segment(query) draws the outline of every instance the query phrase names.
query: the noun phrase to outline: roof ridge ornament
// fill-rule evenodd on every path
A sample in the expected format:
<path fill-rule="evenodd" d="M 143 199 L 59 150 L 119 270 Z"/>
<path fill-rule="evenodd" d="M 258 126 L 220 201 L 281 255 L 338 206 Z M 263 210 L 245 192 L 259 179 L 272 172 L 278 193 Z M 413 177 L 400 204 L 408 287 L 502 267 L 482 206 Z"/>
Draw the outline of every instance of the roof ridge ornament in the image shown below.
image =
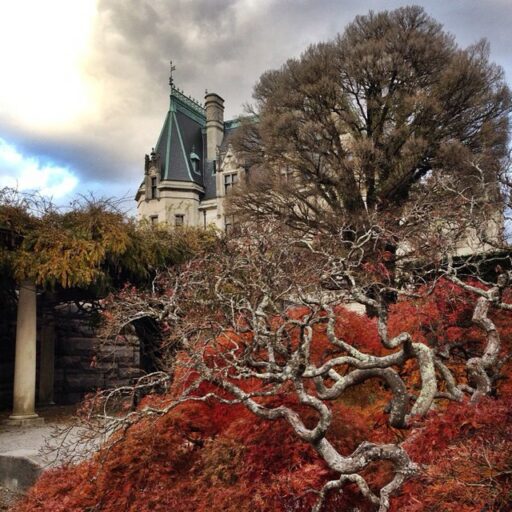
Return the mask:
<path fill-rule="evenodd" d="M 196 99 L 186 94 L 184 90 L 176 86 L 173 73 L 176 69 L 176 65 L 170 59 L 170 72 L 169 76 L 170 94 L 170 110 L 175 112 L 178 105 L 181 105 L 182 108 L 186 108 L 187 111 L 200 116 L 197 120 L 197 122 L 202 123 L 204 122 L 205 110 L 205 106 Z"/>
<path fill-rule="evenodd" d="M 171 97 L 179 101 L 195 111 L 198 111 L 201 115 L 205 116 L 205 108 L 203 104 L 202 104 L 191 96 L 187 96 L 183 90 L 177 87 L 173 87 L 171 90 Z"/>
<path fill-rule="evenodd" d="M 173 71 L 177 70 L 176 69 L 176 66 L 174 65 L 172 60 L 170 60 L 170 69 L 169 84 L 172 90 L 173 86 L 174 88 L 174 84 Z"/>

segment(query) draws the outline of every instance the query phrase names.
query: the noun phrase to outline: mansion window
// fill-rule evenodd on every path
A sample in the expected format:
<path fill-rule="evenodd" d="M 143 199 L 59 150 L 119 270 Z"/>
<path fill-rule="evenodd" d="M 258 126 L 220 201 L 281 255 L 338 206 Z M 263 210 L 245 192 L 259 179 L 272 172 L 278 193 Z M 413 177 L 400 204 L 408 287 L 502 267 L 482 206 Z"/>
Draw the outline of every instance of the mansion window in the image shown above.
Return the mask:
<path fill-rule="evenodd" d="M 281 175 L 281 180 L 285 183 L 293 184 L 297 184 L 299 183 L 297 171 L 292 169 L 288 167 L 284 167 L 286 168 L 281 169 L 280 173 Z"/>
<path fill-rule="evenodd" d="M 232 233 L 234 228 L 235 228 L 235 217 L 232 215 L 226 215 L 225 218 L 225 232 L 228 234 Z"/>
<path fill-rule="evenodd" d="M 234 173 L 230 174 L 226 174 L 224 177 L 224 190 L 225 194 L 229 194 L 228 193 L 238 181 L 238 175 L 237 173 Z"/>
<path fill-rule="evenodd" d="M 185 216 L 182 214 L 176 214 L 175 217 L 175 227 L 183 227 L 185 223 L 184 220 Z"/>
<path fill-rule="evenodd" d="M 288 182 L 289 181 L 291 176 L 292 176 L 292 173 L 288 167 L 283 168 L 285 169 L 281 169 L 281 175 L 282 179 L 284 182 Z"/>
<path fill-rule="evenodd" d="M 150 199 L 155 199 L 157 196 L 157 179 L 154 175 L 152 178 L 151 176 L 151 182 Z"/>
<path fill-rule="evenodd" d="M 198 173 L 199 171 L 199 166 L 200 158 L 195 152 L 195 148 L 193 145 L 192 150 L 190 154 L 190 159 L 192 167 L 193 172 Z"/>
<path fill-rule="evenodd" d="M 151 225 L 153 225 L 153 226 L 158 224 L 158 215 L 152 215 L 149 217 Z"/>

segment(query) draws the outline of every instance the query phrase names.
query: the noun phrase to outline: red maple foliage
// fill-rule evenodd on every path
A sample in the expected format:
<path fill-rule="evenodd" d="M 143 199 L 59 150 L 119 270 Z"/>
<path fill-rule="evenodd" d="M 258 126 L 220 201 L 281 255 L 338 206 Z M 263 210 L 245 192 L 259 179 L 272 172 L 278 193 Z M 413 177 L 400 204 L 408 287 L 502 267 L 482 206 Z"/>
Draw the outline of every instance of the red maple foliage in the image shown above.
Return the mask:
<path fill-rule="evenodd" d="M 499 399 L 485 398 L 478 404 L 450 404 L 441 414 L 433 413 L 423 424 L 414 429 L 404 446 L 415 460 L 424 464 L 424 472 L 419 478 L 406 484 L 400 497 L 395 498 L 394 510 L 406 512 L 436 512 L 440 510 L 448 512 L 474 512 L 479 511 L 506 512 L 512 510 L 512 399 L 511 395 Z"/>
<path fill-rule="evenodd" d="M 15 506 L 16 512 L 76 512 L 83 511 L 122 512 L 168 511 L 199 512 L 272 512 L 307 512 L 317 500 L 317 491 L 332 476 L 310 446 L 299 441 L 285 421 L 266 421 L 256 417 L 241 405 L 231 405 L 212 402 L 186 402 L 165 416 L 135 424 L 122 434 L 118 434 L 92 459 L 76 465 L 46 471 L 22 502 Z M 350 453 L 362 440 L 402 443 L 414 461 L 422 465 L 422 474 L 402 487 L 401 494 L 392 498 L 391 511 L 396 512 L 443 511 L 472 512 L 512 510 L 512 369 L 509 362 L 501 370 L 502 375 L 494 394 L 476 404 L 443 402 L 425 418 L 417 420 L 408 432 L 388 426 L 383 408 L 389 399 L 388 390 L 380 382 L 370 381 L 350 390 L 333 404 L 333 421 L 329 434 L 339 452 Z M 408 330 L 416 340 L 439 347 L 451 345 L 461 353 L 481 350 L 482 335 L 470 322 L 474 299 L 451 283 L 443 282 L 431 295 L 420 301 L 402 301 L 392 307 L 389 323 L 392 334 Z M 379 343 L 374 320 L 338 309 L 337 334 L 361 350 L 377 354 L 386 352 Z M 344 510 L 373 511 L 375 507 L 363 499 L 354 486 L 328 496 L 323 511 L 330 512 Z M 505 356 L 512 349 L 512 323 L 505 313 L 497 312 L 493 318 L 500 330 Z M 364 475 L 370 485 L 379 488 L 390 478 L 386 462 L 369 466 Z M 325 336 L 320 325 L 314 339 L 317 353 L 326 349 Z M 402 369 L 414 376 L 417 371 L 413 366 Z M 456 357 L 452 370 L 457 371 Z M 463 377 L 462 363 L 459 375 Z"/>

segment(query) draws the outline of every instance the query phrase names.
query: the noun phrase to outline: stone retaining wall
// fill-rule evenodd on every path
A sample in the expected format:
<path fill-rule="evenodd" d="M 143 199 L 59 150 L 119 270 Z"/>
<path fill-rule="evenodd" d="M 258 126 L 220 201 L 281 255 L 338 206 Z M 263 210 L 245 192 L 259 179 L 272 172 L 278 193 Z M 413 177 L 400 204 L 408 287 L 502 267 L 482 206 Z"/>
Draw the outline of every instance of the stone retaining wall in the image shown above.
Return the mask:
<path fill-rule="evenodd" d="M 10 406 L 12 402 L 12 391 L 14 375 L 15 331 L 15 312 L 10 309 L 7 305 L 3 305 L 0 309 L 0 409 L 4 409 Z"/>
<path fill-rule="evenodd" d="M 123 342 L 103 341 L 97 337 L 95 325 L 97 321 L 96 315 L 79 309 L 73 304 L 62 305 L 55 309 L 55 336 L 56 341 L 55 380 L 55 401 L 62 404 L 78 402 L 85 394 L 98 388 L 102 389 L 129 384 L 133 379 L 141 374 L 140 367 L 140 347 L 138 337 L 131 335 L 125 336 Z"/>
<path fill-rule="evenodd" d="M 55 342 L 54 402 L 58 404 L 69 404 L 79 402 L 84 395 L 99 388 L 106 388 L 129 384 L 133 379 L 141 374 L 140 365 L 140 341 L 135 335 L 127 335 L 122 342 L 102 342 L 97 335 L 97 316 L 86 309 L 80 309 L 74 304 L 62 304 L 50 311 L 45 310 L 45 314 L 38 319 L 38 375 L 37 380 L 39 388 L 41 336 L 43 323 L 51 326 Z M 5 310 L 0 316 L 0 409 L 7 409 L 11 407 L 14 372 L 15 330 L 15 312 Z"/>

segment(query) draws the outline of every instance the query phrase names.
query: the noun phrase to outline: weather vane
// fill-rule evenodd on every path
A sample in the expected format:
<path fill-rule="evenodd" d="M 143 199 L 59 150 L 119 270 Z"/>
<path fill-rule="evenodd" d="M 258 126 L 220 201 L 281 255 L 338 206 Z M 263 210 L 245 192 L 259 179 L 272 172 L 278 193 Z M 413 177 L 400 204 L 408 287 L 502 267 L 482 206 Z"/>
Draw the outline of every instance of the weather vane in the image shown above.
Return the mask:
<path fill-rule="evenodd" d="M 171 59 L 170 64 L 170 73 L 169 84 L 172 88 L 174 84 L 173 75 L 173 71 L 175 71 L 176 67 L 177 66 L 173 65 L 173 61 Z"/>

